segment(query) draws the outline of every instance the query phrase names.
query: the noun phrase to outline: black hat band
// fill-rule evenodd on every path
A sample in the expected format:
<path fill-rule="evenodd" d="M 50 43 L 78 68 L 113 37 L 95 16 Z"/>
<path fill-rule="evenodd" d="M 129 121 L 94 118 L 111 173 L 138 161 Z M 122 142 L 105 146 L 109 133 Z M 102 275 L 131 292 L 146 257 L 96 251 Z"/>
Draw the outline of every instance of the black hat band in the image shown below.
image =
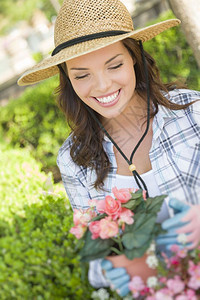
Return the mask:
<path fill-rule="evenodd" d="M 66 48 L 83 42 L 95 39 L 107 37 L 120 35 L 125 34 L 130 32 L 126 31 L 119 31 L 115 30 L 117 31 L 108 31 L 91 34 L 79 37 L 65 42 L 57 46 L 53 51 L 51 55 L 52 56 L 56 55 L 57 53 Z"/>

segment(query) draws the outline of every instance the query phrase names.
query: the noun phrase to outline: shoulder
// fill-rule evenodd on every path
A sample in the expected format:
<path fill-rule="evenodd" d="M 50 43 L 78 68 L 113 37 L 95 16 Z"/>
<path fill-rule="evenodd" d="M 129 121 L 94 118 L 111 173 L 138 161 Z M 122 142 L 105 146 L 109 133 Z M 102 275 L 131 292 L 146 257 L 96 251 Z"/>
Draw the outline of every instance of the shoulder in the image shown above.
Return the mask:
<path fill-rule="evenodd" d="M 63 169 L 67 172 L 71 170 L 74 174 L 78 166 L 74 163 L 70 155 L 70 151 L 73 143 L 72 136 L 72 134 L 69 135 L 69 136 L 64 142 L 60 148 L 58 152 L 57 159 L 57 164 L 59 168 L 61 173 L 62 173 Z"/>
<path fill-rule="evenodd" d="M 70 155 L 70 151 L 73 143 L 72 138 L 72 132 L 64 142 L 60 148 L 58 152 L 58 157 L 61 157 L 67 154 L 67 157 L 69 153 Z"/>
<path fill-rule="evenodd" d="M 57 165 L 58 165 L 62 178 L 63 176 L 67 176 L 70 178 L 78 178 L 83 182 L 85 182 L 87 178 L 88 168 L 83 166 L 81 166 L 75 163 L 72 158 L 70 154 L 71 148 L 73 144 L 72 134 L 70 134 L 69 137 L 68 137 L 60 148 L 58 152 L 57 159 Z"/>
<path fill-rule="evenodd" d="M 198 91 L 186 89 L 176 89 L 174 90 L 169 92 L 169 97 L 167 97 L 170 101 L 175 103 L 178 104 L 187 104 L 192 102 L 196 100 L 200 100 L 200 92 Z M 199 103 L 199 102 L 200 101 L 196 102 Z"/>
<path fill-rule="evenodd" d="M 189 115 L 194 118 L 198 125 L 200 123 L 199 119 L 200 113 L 200 92 L 198 91 L 186 89 L 176 89 L 172 91 L 170 91 L 168 95 L 166 93 L 166 98 L 170 100 L 170 101 L 174 103 L 183 105 L 191 103 L 186 109 L 174 110 L 171 111 L 177 116 L 180 117 L 184 116 Z"/>

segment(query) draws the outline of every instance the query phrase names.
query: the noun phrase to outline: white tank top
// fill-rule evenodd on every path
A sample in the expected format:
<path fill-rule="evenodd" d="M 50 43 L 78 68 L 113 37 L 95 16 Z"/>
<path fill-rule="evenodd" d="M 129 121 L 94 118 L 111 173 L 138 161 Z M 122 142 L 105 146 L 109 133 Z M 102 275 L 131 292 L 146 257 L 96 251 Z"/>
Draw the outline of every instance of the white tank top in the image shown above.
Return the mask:
<path fill-rule="evenodd" d="M 140 175 L 143 180 L 144 180 L 148 190 L 149 194 L 150 197 L 154 197 L 159 195 L 161 194 L 159 188 L 157 184 L 152 170 Z M 116 174 L 116 184 L 115 184 L 118 189 L 123 188 L 138 188 L 138 186 L 135 180 L 134 176 L 128 176 Z M 158 214 L 157 218 L 157 222 L 159 222 L 160 223 L 169 218 L 169 214 L 167 205 L 165 201 L 164 201 L 160 211 Z"/>

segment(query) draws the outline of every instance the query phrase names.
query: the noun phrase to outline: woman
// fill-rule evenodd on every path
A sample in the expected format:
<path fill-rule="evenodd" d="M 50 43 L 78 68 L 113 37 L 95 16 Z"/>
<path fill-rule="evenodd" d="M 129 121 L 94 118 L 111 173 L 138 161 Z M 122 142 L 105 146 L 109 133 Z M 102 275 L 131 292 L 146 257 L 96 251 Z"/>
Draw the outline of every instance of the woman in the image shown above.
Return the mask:
<path fill-rule="evenodd" d="M 179 24 L 179 20 L 170 20 L 135 31 L 133 27 L 132 19 L 127 10 L 119 0 L 108 0 L 82 1 L 69 0 L 64 2 L 58 15 L 55 27 L 55 48 L 51 57 L 44 60 L 25 73 L 17 82 L 21 85 L 31 84 L 54 75 L 60 72 L 59 105 L 64 112 L 72 130 L 71 134 L 60 149 L 57 160 L 67 194 L 73 208 L 87 208 L 89 199 L 104 199 L 106 194 L 111 194 L 112 186 L 123 187 L 138 187 L 146 190 L 150 196 L 165 194 L 174 199 L 165 202 L 158 216 L 158 221 L 163 223 L 163 227 L 168 230 L 168 234 L 158 239 L 158 244 L 169 246 L 177 241 L 177 233 L 189 233 L 188 239 L 189 247 L 195 247 L 200 239 L 199 199 L 200 173 L 200 147 L 199 138 L 200 92 L 183 89 L 178 89 L 172 84 L 165 85 L 161 82 L 155 62 L 149 54 L 143 51 L 142 42 L 147 41 L 163 31 Z M 129 278 L 124 268 L 115 268 L 106 260 L 100 263 L 98 259 L 90 264 L 89 278 L 92 285 L 97 287 L 106 286 L 111 282 L 114 287 L 118 289 L 120 295 L 127 295 Z M 101 266 L 107 271 L 104 277 Z M 188 222 L 186 226 L 183 221 Z"/>

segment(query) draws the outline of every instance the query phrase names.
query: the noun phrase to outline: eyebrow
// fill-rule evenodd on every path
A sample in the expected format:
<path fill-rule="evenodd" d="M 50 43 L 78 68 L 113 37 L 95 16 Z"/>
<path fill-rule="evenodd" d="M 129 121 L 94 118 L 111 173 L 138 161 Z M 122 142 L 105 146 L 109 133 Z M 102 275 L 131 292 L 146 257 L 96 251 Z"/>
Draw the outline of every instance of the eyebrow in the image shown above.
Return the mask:
<path fill-rule="evenodd" d="M 118 54 L 116 55 L 107 61 L 106 60 L 105 65 L 109 63 L 119 56 L 123 54 Z M 70 70 L 90 70 L 87 68 L 70 68 Z"/>

